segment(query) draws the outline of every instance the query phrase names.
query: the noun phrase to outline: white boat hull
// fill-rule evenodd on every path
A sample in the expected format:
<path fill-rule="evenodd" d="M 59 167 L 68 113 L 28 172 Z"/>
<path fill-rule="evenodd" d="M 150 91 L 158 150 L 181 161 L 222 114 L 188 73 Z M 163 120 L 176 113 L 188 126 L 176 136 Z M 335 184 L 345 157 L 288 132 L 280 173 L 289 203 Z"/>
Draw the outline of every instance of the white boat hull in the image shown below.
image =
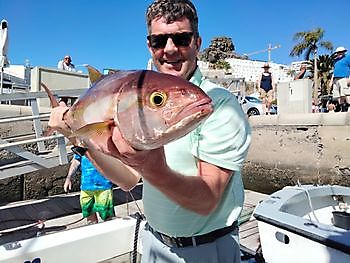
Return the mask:
<path fill-rule="evenodd" d="M 6 244 L 0 246 L 0 263 L 21 263 L 27 261 L 31 262 L 35 259 L 39 259 L 41 263 L 64 263 L 74 262 L 95 263 L 129 253 L 133 251 L 134 238 L 136 222 L 135 218 L 126 218 L 122 219 L 119 218 L 97 224 L 85 226 L 64 231 Z M 139 238 L 138 251 L 141 251 L 140 235 Z M 146 222 L 141 222 L 140 228 L 141 230 Z"/>
<path fill-rule="evenodd" d="M 267 263 L 308 263 L 312 262 L 323 263 L 328 263 L 332 262 L 337 263 L 350 263 L 350 256 L 341 251 L 331 248 L 319 243 L 286 230 L 262 222 L 258 222 L 259 234 L 264 258 Z M 279 240 L 276 238 L 276 234 L 280 236 L 288 237 L 289 242 L 284 241 L 283 238 Z"/>
<path fill-rule="evenodd" d="M 273 194 L 257 206 L 254 212 L 254 216 L 258 221 L 258 226 L 262 250 L 265 261 L 269 263 L 288 263 L 290 262 L 307 263 L 311 262 L 324 263 L 334 262 L 339 263 L 346 263 L 350 262 L 350 230 L 333 225 L 333 216 L 332 211 L 337 211 L 341 210 L 340 203 L 344 205 L 350 204 L 350 188 L 338 186 L 313 186 L 309 185 L 300 187 L 287 187 Z M 341 203 L 338 199 L 342 199 Z"/>

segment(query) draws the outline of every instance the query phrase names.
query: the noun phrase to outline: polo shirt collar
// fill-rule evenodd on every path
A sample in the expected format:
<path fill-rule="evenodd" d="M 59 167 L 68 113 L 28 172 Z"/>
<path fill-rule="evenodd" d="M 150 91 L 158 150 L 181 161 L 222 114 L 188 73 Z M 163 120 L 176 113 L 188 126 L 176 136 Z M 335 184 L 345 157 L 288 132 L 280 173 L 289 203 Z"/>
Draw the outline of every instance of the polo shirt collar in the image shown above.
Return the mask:
<path fill-rule="evenodd" d="M 189 81 L 194 84 L 198 86 L 200 86 L 202 82 L 202 78 L 203 78 L 202 74 L 198 66 L 197 66 L 195 71 L 193 75 L 190 79 Z"/>

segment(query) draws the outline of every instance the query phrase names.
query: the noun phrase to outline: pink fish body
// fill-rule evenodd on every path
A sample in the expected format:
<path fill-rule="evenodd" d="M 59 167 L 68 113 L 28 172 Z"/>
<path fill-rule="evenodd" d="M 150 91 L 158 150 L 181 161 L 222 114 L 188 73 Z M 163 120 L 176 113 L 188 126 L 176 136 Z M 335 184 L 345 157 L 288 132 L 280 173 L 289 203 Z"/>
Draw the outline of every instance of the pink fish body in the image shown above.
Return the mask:
<path fill-rule="evenodd" d="M 185 135 L 194 129 L 206 118 L 212 113 L 213 109 L 210 98 L 197 86 L 183 79 L 170 75 L 147 70 L 121 71 L 103 77 L 87 90 L 69 110 L 65 116 L 65 120 L 72 130 L 72 136 L 82 139 L 93 136 L 105 142 L 111 136 L 110 125 L 117 125 L 123 136 L 134 149 L 142 150 L 155 149 Z"/>

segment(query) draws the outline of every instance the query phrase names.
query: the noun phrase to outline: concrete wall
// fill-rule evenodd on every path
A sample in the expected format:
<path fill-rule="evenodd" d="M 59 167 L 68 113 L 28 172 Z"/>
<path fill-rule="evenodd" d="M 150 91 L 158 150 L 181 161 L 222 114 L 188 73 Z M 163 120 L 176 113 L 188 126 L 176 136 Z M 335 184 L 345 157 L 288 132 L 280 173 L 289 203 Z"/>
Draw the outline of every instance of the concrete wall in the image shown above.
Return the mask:
<path fill-rule="evenodd" d="M 249 118 L 252 129 L 252 143 L 242 172 L 245 188 L 265 193 L 270 193 L 287 185 L 294 185 L 299 181 L 303 183 L 310 183 L 350 185 L 350 113 L 338 112 L 336 113 L 292 114 L 285 114 L 265 116 L 253 116 Z M 9 201 L 21 200 L 21 198 L 36 198 L 63 192 L 62 186 L 67 172 L 68 166 L 61 166 L 54 169 L 45 169 L 26 175 L 0 180 L 0 203 Z"/>
<path fill-rule="evenodd" d="M 39 67 L 34 67 L 31 72 L 31 92 L 41 91 L 40 82 L 44 83 L 50 90 L 64 90 L 84 88 L 88 88 L 90 84 L 89 77 L 87 74 L 80 73 L 61 70 L 51 68 Z M 48 99 L 39 99 L 39 107 L 49 107 L 50 104 Z"/>
<path fill-rule="evenodd" d="M 257 117 L 253 116 L 249 119 L 252 127 L 252 142 L 243 171 L 245 186 L 250 189 L 266 193 L 270 193 L 287 185 L 295 185 L 298 180 L 302 183 L 310 183 L 350 185 L 350 113 L 337 112 L 339 113 L 332 113 L 296 114 L 291 115 L 263 116 Z"/>
<path fill-rule="evenodd" d="M 280 114 L 295 113 L 312 113 L 312 88 L 313 82 L 309 79 L 301 79 L 288 82 L 281 82 L 277 84 L 277 98 L 278 110 Z"/>

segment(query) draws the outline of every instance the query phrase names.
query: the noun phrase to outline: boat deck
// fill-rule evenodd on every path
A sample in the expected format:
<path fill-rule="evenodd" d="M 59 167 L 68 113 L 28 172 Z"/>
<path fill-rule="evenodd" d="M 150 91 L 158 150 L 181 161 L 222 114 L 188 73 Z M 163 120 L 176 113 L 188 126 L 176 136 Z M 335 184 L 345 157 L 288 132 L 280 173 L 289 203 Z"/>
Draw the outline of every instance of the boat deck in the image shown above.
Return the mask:
<path fill-rule="evenodd" d="M 73 193 L 65 195 L 60 195 L 41 200 L 27 201 L 12 203 L 0 207 L 0 245 L 33 237 L 37 235 L 47 234 L 76 227 L 84 226 L 87 223 L 82 218 L 79 201 L 79 193 Z M 259 234 L 256 220 L 250 216 L 257 204 L 266 197 L 266 195 L 248 190 L 246 190 L 244 208 L 243 212 L 239 220 L 240 226 L 240 240 L 242 249 L 247 252 L 254 253 L 259 245 Z M 117 217 L 123 217 L 143 210 L 141 198 L 142 194 L 142 186 L 140 185 L 131 191 L 136 202 L 134 202 L 132 197 L 119 189 L 114 190 L 114 199 L 116 206 L 115 208 Z"/>

